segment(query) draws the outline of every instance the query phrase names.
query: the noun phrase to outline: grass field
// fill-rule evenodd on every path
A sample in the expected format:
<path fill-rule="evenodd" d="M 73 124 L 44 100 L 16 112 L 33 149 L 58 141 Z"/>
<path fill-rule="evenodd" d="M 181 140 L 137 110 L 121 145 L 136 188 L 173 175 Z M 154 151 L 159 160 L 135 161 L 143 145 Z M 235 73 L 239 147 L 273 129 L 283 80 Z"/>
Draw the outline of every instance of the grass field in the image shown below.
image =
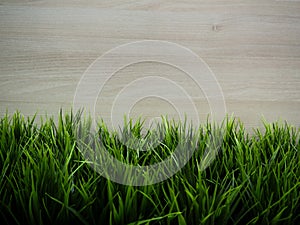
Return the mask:
<path fill-rule="evenodd" d="M 163 132 L 164 138 L 159 145 L 149 151 L 133 151 L 121 142 L 115 132 L 110 132 L 103 123 L 99 123 L 98 147 L 104 147 L 120 161 L 136 165 L 149 165 L 169 156 L 183 139 L 187 143 L 196 143 L 194 153 L 186 165 L 171 178 L 159 183 L 145 186 L 128 186 L 112 182 L 93 170 L 81 153 L 76 133 L 83 122 L 77 114 L 60 114 L 58 122 L 46 117 L 41 123 L 32 118 L 24 118 L 20 113 L 3 116 L 0 120 L 0 218 L 1 224 L 296 224 L 300 224 L 300 143 L 299 139 L 300 129 L 285 123 L 265 123 L 264 128 L 250 135 L 244 131 L 243 124 L 235 119 L 225 119 L 223 125 L 225 130 L 218 156 L 205 170 L 201 170 L 201 162 L 212 133 L 218 128 L 209 123 L 204 124 L 190 132 L 188 137 L 179 132 L 183 124 L 165 120 L 157 135 Z M 143 123 L 129 121 L 124 133 L 131 133 L 140 138 Z M 140 147 L 148 149 L 146 144 Z"/>

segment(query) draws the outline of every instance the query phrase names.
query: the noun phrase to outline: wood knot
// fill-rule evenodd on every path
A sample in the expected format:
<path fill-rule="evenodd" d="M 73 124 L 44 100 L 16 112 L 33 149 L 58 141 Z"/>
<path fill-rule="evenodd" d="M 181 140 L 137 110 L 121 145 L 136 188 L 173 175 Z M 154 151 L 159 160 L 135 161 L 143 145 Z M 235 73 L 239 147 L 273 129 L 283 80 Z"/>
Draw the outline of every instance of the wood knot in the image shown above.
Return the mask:
<path fill-rule="evenodd" d="M 221 25 L 217 24 L 213 24 L 212 27 L 212 31 L 217 32 L 221 31 L 222 27 Z"/>

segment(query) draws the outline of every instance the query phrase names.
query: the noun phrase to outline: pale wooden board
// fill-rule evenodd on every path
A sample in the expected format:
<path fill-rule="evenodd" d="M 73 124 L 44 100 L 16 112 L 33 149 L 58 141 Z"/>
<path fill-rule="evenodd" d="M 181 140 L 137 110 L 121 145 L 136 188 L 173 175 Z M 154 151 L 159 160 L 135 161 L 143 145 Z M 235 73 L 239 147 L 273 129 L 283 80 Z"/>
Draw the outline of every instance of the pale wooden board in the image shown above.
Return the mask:
<path fill-rule="evenodd" d="M 212 70 L 222 88 L 226 102 L 227 112 L 241 118 L 248 128 L 260 126 L 262 116 L 271 121 L 279 119 L 285 120 L 299 127 L 300 121 L 300 1 L 187 1 L 82 1 L 0 1 L 0 115 L 19 109 L 24 115 L 33 115 L 38 109 L 38 115 L 56 115 L 61 107 L 67 110 L 71 109 L 76 86 L 87 67 L 98 57 L 121 44 L 142 40 L 161 40 L 177 43 L 190 49 L 202 58 Z M 163 74 L 181 85 L 191 93 L 202 119 L 210 112 L 204 94 L 196 93 L 184 74 L 179 71 L 153 63 L 133 66 L 117 74 L 102 94 L 102 102 L 99 100 L 96 108 L 103 118 L 110 119 L 109 108 L 113 101 L 113 95 L 127 84 L 126 76 L 132 80 L 144 76 L 155 75 L 159 76 Z M 148 117 L 174 113 L 170 105 L 157 99 L 146 99 L 135 106 L 132 115 L 143 114 Z M 134 97 L 128 99 L 129 103 Z M 175 98 L 174 101 L 182 101 Z"/>

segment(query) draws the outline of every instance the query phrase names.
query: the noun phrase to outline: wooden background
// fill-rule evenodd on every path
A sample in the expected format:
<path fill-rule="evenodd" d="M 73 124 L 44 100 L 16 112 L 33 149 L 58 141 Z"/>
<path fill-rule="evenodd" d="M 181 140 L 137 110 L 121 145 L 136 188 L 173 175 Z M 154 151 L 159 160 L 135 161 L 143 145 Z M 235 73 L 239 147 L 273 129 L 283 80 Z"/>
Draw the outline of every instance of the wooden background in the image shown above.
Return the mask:
<path fill-rule="evenodd" d="M 190 49 L 202 58 L 214 73 L 223 91 L 226 103 L 227 112 L 241 118 L 248 128 L 260 126 L 262 115 L 269 121 L 281 119 L 300 127 L 300 1 L 234 0 L 187 0 L 183 1 L 171 0 L 136 0 L 112 1 L 56 0 L 48 1 L 0 0 L 0 114 L 11 113 L 18 109 L 26 115 L 32 115 L 38 111 L 38 115 L 56 115 L 61 107 L 67 110 L 71 109 L 76 86 L 87 67 L 101 55 L 118 45 L 141 40 L 163 40 L 177 43 Z M 156 75 L 163 75 L 190 90 L 202 119 L 210 110 L 203 94 L 195 94 L 184 73 L 173 68 L 158 64 L 141 63 L 122 70 L 108 83 L 97 105 L 97 111 L 102 117 L 110 118 L 110 108 L 115 94 L 129 82 L 141 76 Z M 175 111 L 168 102 L 159 99 L 149 98 L 141 101 L 134 108 L 131 115 L 143 114 L 148 117 Z"/>

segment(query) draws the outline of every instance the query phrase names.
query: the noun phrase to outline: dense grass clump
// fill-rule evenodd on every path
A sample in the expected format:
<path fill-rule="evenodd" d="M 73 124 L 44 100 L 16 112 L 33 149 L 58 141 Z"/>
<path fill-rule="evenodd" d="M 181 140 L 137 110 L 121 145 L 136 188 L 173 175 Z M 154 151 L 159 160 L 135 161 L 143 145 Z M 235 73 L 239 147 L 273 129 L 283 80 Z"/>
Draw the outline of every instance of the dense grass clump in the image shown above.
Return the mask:
<path fill-rule="evenodd" d="M 299 129 L 287 124 L 274 123 L 265 125 L 263 130 L 257 130 L 251 135 L 247 134 L 241 123 L 229 118 L 223 122 L 224 132 L 218 155 L 205 170 L 200 169 L 205 150 L 211 139 L 211 135 L 218 128 L 209 123 L 192 130 L 185 136 L 179 131 L 183 124 L 177 123 L 165 119 L 158 132 L 153 131 L 154 135 L 143 136 L 142 131 L 143 123 L 128 121 L 122 137 L 108 130 L 104 123 L 99 124 L 98 136 L 89 144 L 104 148 L 117 159 L 132 165 L 150 165 L 168 157 L 180 142 L 195 143 L 195 151 L 186 165 L 171 178 L 159 183 L 145 186 L 128 186 L 115 183 L 103 177 L 90 166 L 90 162 L 83 157 L 77 137 L 77 131 L 84 135 L 85 123 L 80 118 L 79 114 L 60 115 L 57 122 L 48 117 L 38 126 L 34 118 L 24 118 L 19 112 L 11 116 L 7 115 L 0 119 L 0 224 L 202 224 L 300 224 L 300 152 Z M 124 145 L 126 137 L 133 134 L 137 138 L 158 138 L 162 133 L 164 137 L 159 145 L 149 151 L 130 150 L 130 145 Z M 148 142 L 141 142 L 139 146 L 142 150 L 149 150 Z"/>

